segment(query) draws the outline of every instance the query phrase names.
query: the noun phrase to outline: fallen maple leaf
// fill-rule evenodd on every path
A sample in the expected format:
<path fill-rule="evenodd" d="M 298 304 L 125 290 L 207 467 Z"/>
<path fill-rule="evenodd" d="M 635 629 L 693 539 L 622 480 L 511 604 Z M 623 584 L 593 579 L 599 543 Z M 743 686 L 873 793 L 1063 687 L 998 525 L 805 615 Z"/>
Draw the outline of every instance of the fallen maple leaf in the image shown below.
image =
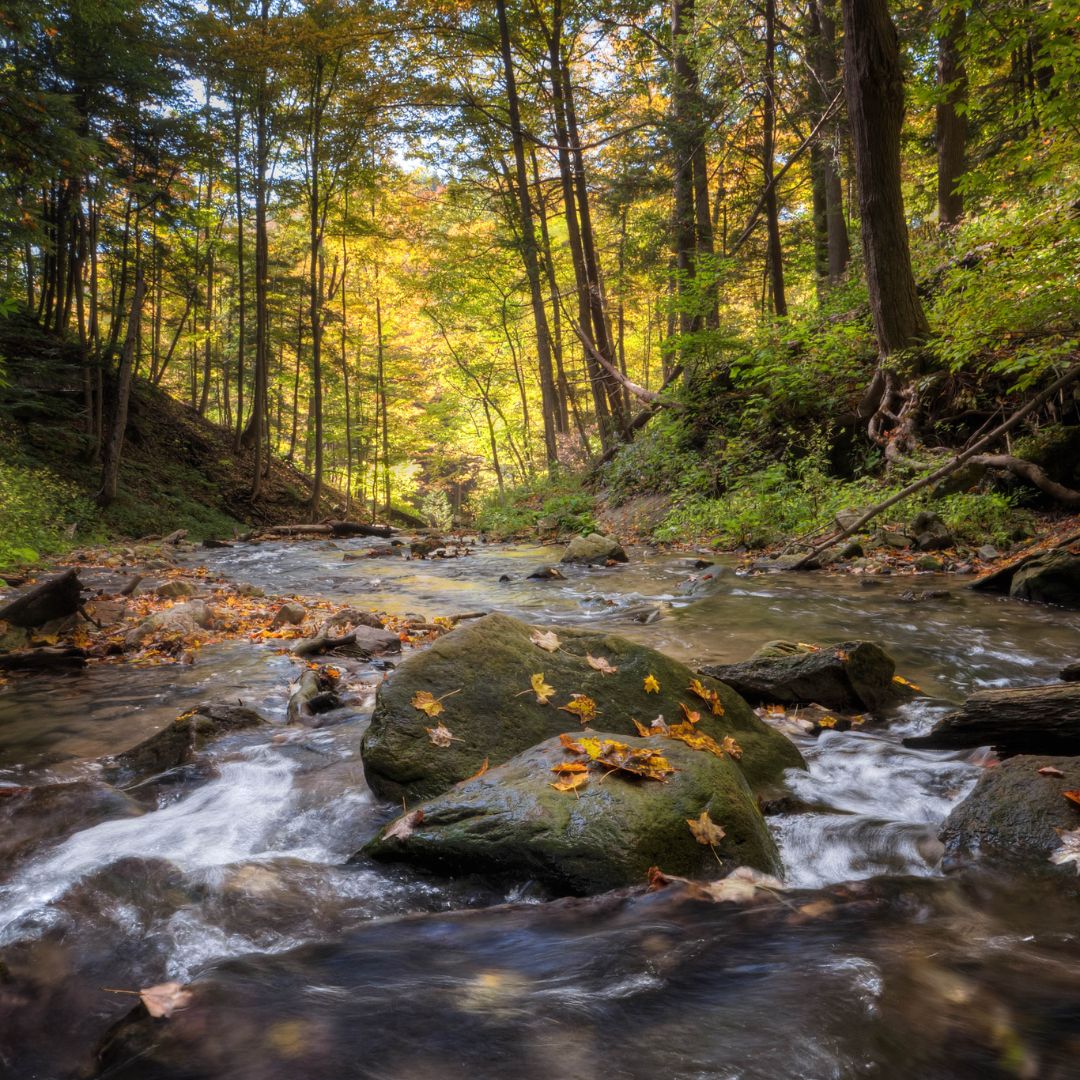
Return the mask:
<path fill-rule="evenodd" d="M 588 766 L 582 762 L 562 762 L 552 766 L 551 771 L 561 774 L 583 773 L 588 771 Z"/>
<path fill-rule="evenodd" d="M 742 748 L 732 736 L 725 736 L 721 745 L 723 750 L 735 760 L 740 760 L 743 754 Z"/>
<path fill-rule="evenodd" d="M 550 784 L 551 787 L 558 791 L 563 792 L 575 791 L 587 784 L 589 779 L 587 770 L 581 772 L 571 773 Z"/>
<path fill-rule="evenodd" d="M 173 981 L 141 989 L 138 996 L 152 1018 L 169 1018 L 175 1011 L 185 1008 L 190 1002 L 193 996 L 191 991 L 184 988 L 181 983 Z"/>
<path fill-rule="evenodd" d="M 1067 799 L 1080 806 L 1080 790 L 1067 790 L 1062 792 L 1062 795 Z"/>
<path fill-rule="evenodd" d="M 634 719 L 632 721 L 640 737 L 648 737 L 654 734 L 653 730 L 638 721 L 638 720 Z"/>
<path fill-rule="evenodd" d="M 726 834 L 724 829 L 712 820 L 707 810 L 703 810 L 697 819 L 686 819 L 691 832 L 699 844 L 714 848 L 723 839 Z"/>
<path fill-rule="evenodd" d="M 643 688 L 646 693 L 660 693 L 660 684 L 653 674 L 649 673 L 643 680 Z"/>
<path fill-rule="evenodd" d="M 461 691 L 458 689 L 443 695 L 439 698 L 435 698 L 430 692 L 425 690 L 417 691 L 411 700 L 411 705 L 418 710 L 424 712 L 429 718 L 434 718 L 441 714 L 444 710 L 442 703 L 446 698 Z"/>
<path fill-rule="evenodd" d="M 489 758 L 485 757 L 481 766 L 475 773 L 464 779 L 468 780 L 472 780 L 483 776 L 489 769 Z"/>
<path fill-rule="evenodd" d="M 700 713 L 696 711 L 692 711 L 685 703 L 680 702 L 680 707 L 684 715 L 686 722 L 691 725 L 697 724 L 701 718 Z"/>
<path fill-rule="evenodd" d="M 425 728 L 428 733 L 432 743 L 440 747 L 449 747 L 452 741 L 462 741 L 451 734 L 451 731 L 440 722 L 435 728 Z"/>
<path fill-rule="evenodd" d="M 1062 845 L 1049 856 L 1049 861 L 1056 865 L 1063 865 L 1072 862 L 1080 875 L 1080 829 L 1068 831 L 1058 829 L 1057 832 Z"/>
<path fill-rule="evenodd" d="M 561 643 L 556 634 L 552 631 L 546 631 L 534 630 L 530 637 L 530 641 L 534 644 L 548 652 L 554 652 L 559 648 Z"/>
<path fill-rule="evenodd" d="M 606 658 L 599 658 L 587 653 L 586 660 L 589 666 L 605 675 L 610 674 L 616 674 L 618 669 L 610 664 Z"/>
<path fill-rule="evenodd" d="M 412 834 L 416 827 L 423 822 L 424 816 L 422 809 L 417 809 L 399 818 L 384 831 L 383 839 L 393 839 L 406 840 Z"/>
<path fill-rule="evenodd" d="M 545 683 L 543 673 L 531 674 L 530 682 L 532 691 L 536 696 L 537 703 L 541 705 L 547 705 L 552 695 L 556 693 L 555 688 Z"/>
<path fill-rule="evenodd" d="M 756 899 L 759 892 L 774 896 L 776 892 L 784 890 L 782 883 L 777 879 L 748 867 L 739 867 L 724 878 L 716 881 L 702 883 L 667 874 L 655 866 L 649 869 L 649 890 L 654 891 L 672 884 L 682 885 L 691 898 L 716 902 L 746 903 Z"/>
<path fill-rule="evenodd" d="M 724 709 L 716 690 L 707 688 L 697 677 L 691 680 L 688 690 L 709 704 L 713 715 L 723 715 Z"/>
<path fill-rule="evenodd" d="M 595 718 L 597 714 L 597 706 L 595 701 L 585 694 L 571 694 L 572 701 L 559 709 L 577 716 L 582 726 L 588 726 Z"/>
<path fill-rule="evenodd" d="M 1045 766 L 1037 770 L 1039 775 L 1056 778 L 1063 778 L 1064 774 L 1061 770 L 1051 766 Z"/>
<path fill-rule="evenodd" d="M 583 754 L 586 752 L 582 745 L 573 739 L 570 735 L 564 733 L 559 736 L 562 746 L 569 751 L 578 754 Z"/>
<path fill-rule="evenodd" d="M 830 715 L 826 715 L 819 718 L 817 721 L 818 726 L 822 728 L 829 728 L 827 729 L 835 728 L 837 724 L 837 719 Z"/>

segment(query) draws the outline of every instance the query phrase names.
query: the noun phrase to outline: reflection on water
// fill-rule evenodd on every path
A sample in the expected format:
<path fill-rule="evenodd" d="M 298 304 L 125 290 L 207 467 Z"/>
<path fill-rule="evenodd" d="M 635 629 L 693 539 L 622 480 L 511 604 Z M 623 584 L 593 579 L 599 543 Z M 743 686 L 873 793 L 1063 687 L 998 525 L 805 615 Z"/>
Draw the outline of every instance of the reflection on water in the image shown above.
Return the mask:
<path fill-rule="evenodd" d="M 684 556 L 639 557 L 624 568 L 567 571 L 566 581 L 528 580 L 530 570 L 556 561 L 558 548 L 485 545 L 463 560 L 341 559 L 356 543 L 242 545 L 203 556 L 215 571 L 280 593 L 319 596 L 390 612 L 437 615 L 496 609 L 534 621 L 607 627 L 690 661 L 742 659 L 769 638 L 881 640 L 928 694 L 885 725 L 800 739 L 809 772 L 790 775 L 792 794 L 810 811 L 772 819 L 793 887 L 872 879 L 827 917 L 797 917 L 797 900 L 768 914 L 647 900 L 549 905 L 525 882 L 514 889 L 529 905 L 444 917 L 431 913 L 489 905 L 509 898 L 481 880 L 447 881 L 346 860 L 396 809 L 376 802 L 364 784 L 358 748 L 367 712 L 361 709 L 345 724 L 275 740 L 275 729 L 225 741 L 214 749 L 209 780 L 162 787 L 144 813 L 66 830 L 31 858 L 0 871 L 0 1012 L 0 1061 L 16 1076 L 73 1077 L 101 1032 L 131 1004 L 100 989 L 197 978 L 197 1006 L 168 1022 L 160 1049 L 106 1074 L 127 1077 L 378 1077 L 383 1080 L 457 1076 L 638 1077 L 1058 1076 L 1080 1021 L 1076 906 L 1060 911 L 1060 895 L 1019 899 L 1007 884 L 946 882 L 937 876 L 937 826 L 979 772 L 964 755 L 909 751 L 899 743 L 973 688 L 1048 679 L 1075 654 L 1080 615 L 979 596 L 942 579 L 952 598 L 912 603 L 907 581 L 783 575 L 745 579 L 726 565 L 695 571 Z M 242 700 L 280 722 L 294 665 L 271 646 L 236 642 L 204 649 L 193 666 L 97 666 L 82 674 L 17 680 L 0 689 L 0 779 L 24 784 L 96 774 L 86 759 L 125 748 L 200 700 Z M 1018 1003 L 1014 987 L 1041 969 L 1050 991 Z M 42 1041 L 62 1016 L 65 1036 Z"/>

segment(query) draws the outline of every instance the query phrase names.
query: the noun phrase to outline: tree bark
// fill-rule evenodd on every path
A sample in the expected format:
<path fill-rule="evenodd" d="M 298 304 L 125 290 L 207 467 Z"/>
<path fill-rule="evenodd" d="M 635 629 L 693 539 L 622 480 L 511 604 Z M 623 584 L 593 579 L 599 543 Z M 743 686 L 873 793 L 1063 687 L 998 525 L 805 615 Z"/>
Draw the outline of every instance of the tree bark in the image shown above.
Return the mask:
<path fill-rule="evenodd" d="M 500 46 L 515 164 L 515 183 L 519 205 L 522 254 L 528 281 L 537 339 L 537 353 L 543 405 L 546 461 L 550 467 L 557 464 L 556 417 L 558 410 L 550 346 L 550 337 L 543 297 L 536 234 L 525 159 L 524 142 L 511 48 L 505 0 L 496 0 L 500 37 Z"/>
<path fill-rule="evenodd" d="M 776 114 L 775 41 L 776 19 L 776 0 L 766 0 L 765 7 L 766 32 L 765 49 L 765 83 L 763 101 L 763 162 L 766 197 L 765 208 L 767 231 L 767 260 L 772 293 L 773 310 L 778 317 L 787 316 L 787 307 L 778 211 L 778 199 L 773 175 L 774 161 Z"/>
<path fill-rule="evenodd" d="M 928 324 L 917 294 L 911 263 L 901 187 L 900 141 L 904 110 L 904 89 L 897 34 L 888 12 L 887 0 L 843 0 L 845 47 L 845 85 L 853 142 L 869 300 L 880 353 L 883 358 L 921 342 L 928 335 Z"/>
<path fill-rule="evenodd" d="M 963 196 L 956 187 L 965 168 L 966 117 L 963 112 L 967 97 L 967 79 L 964 61 L 960 46 L 966 23 L 966 8 L 958 5 L 948 18 L 945 30 L 938 42 L 938 59 L 937 78 L 939 91 L 943 96 L 936 109 L 937 182 L 938 221 L 940 226 L 952 226 L 958 223 L 963 214 L 964 204 Z"/>
<path fill-rule="evenodd" d="M 123 443 L 127 425 L 128 410 L 136 347 L 145 289 L 143 272 L 141 264 L 137 270 L 133 298 L 116 378 L 115 404 L 109 432 L 103 446 L 102 482 L 97 497 L 98 506 L 108 507 L 116 498 Z"/>

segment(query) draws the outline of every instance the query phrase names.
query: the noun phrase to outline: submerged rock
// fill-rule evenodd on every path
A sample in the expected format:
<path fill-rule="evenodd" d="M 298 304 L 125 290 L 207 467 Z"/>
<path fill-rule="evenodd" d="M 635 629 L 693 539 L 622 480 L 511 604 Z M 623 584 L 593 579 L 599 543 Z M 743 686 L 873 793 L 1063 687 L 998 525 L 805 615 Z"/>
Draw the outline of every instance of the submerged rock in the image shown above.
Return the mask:
<path fill-rule="evenodd" d="M 692 749 L 681 742 L 657 736 L 642 738 L 588 733 L 589 739 L 615 739 L 635 749 L 650 748 L 661 754 L 676 770 L 664 782 L 620 774 L 608 774 L 594 765 L 584 786 L 568 792 L 554 789 L 554 766 L 583 760 L 566 749 L 559 738 L 550 739 L 407 813 L 362 850 L 376 859 L 403 861 L 438 870 L 510 873 L 536 879 L 561 892 L 586 894 L 645 881 L 651 866 L 662 865 L 666 873 L 697 875 L 717 870 L 717 857 L 729 866 L 747 865 L 769 873 L 777 871 L 780 859 L 750 787 L 732 757 Z M 714 849 L 697 841 L 687 822 L 705 813 L 725 831 Z"/>
<path fill-rule="evenodd" d="M 905 685 L 894 681 L 895 662 L 879 645 L 864 641 L 850 641 L 814 649 L 806 645 L 777 641 L 769 643 L 750 660 L 735 664 L 702 666 L 699 671 L 727 684 L 752 704 L 818 704 L 831 709 L 857 711 L 882 709 L 906 700 L 912 693 Z"/>
<path fill-rule="evenodd" d="M 1080 828 L 1080 808 L 1062 794 L 1066 791 L 1080 789 L 1080 757 L 1020 755 L 1006 760 L 999 766 L 983 772 L 971 794 L 950 813 L 940 834 L 945 847 L 947 863 L 957 864 L 976 857 L 1008 862 L 1032 862 L 1050 868 L 1049 857 L 1060 845 L 1059 831 Z M 1073 868 L 1066 865 L 1065 870 L 1072 874 Z"/>
<path fill-rule="evenodd" d="M 86 779 L 68 783 L 47 784 L 29 788 L 0 787 L 0 865 L 10 864 L 20 857 L 38 851 L 45 845 L 58 842 L 79 831 L 114 818 L 137 816 L 143 811 L 128 796 L 105 784 Z"/>
<path fill-rule="evenodd" d="M 624 563 L 629 561 L 625 550 L 615 539 L 596 533 L 592 533 L 587 536 L 577 536 L 570 542 L 560 561 L 564 563 L 584 565 L 603 565 L 610 561 Z"/>
<path fill-rule="evenodd" d="M 740 766 L 754 788 L 776 783 L 786 767 L 803 767 L 801 756 L 791 741 L 770 729 L 731 688 L 706 677 L 700 680 L 705 692 L 715 691 L 723 715 L 713 715 L 708 703 L 688 690 L 695 674 L 684 665 L 656 651 L 614 635 L 559 627 L 554 633 L 557 644 L 552 652 L 531 640 L 540 630 L 504 614 L 491 614 L 456 628 L 422 652 L 412 654 L 379 689 L 374 714 L 362 746 L 365 775 L 374 792 L 393 801 L 433 797 L 478 771 L 486 759 L 494 767 L 539 742 L 563 731 L 575 718 L 559 708 L 573 703 L 572 694 L 583 694 L 596 703 L 595 726 L 620 735 L 635 734 L 634 719 L 648 725 L 660 713 L 671 723 L 682 719 L 682 705 L 701 714 L 699 729 L 718 740 L 734 735 L 745 752 Z M 540 704 L 529 683 L 533 674 L 542 674 L 546 683 L 555 688 L 547 705 Z M 411 703 L 418 692 L 441 700 L 442 711 L 430 717 Z M 442 723 L 454 736 L 447 747 L 434 744 L 427 729 Z M 608 675 L 590 664 L 588 657 L 608 663 L 616 672 Z M 657 682 L 658 692 L 646 692 L 644 679 L 651 674 Z"/>
<path fill-rule="evenodd" d="M 136 779 L 143 779 L 190 762 L 198 751 L 214 740 L 232 732 L 260 726 L 268 723 L 258 712 L 242 706 L 203 704 L 193 711 L 180 716 L 165 727 L 133 747 L 104 761 L 106 775 L 111 779 L 121 778 L 128 783 Z"/>

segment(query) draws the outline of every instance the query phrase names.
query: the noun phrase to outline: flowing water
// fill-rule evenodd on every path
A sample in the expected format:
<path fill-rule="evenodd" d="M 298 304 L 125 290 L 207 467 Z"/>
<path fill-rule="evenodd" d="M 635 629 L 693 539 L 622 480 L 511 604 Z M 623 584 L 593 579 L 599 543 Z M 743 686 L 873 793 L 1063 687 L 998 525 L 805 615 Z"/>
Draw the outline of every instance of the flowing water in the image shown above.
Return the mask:
<path fill-rule="evenodd" d="M 271 646 L 232 642 L 202 650 L 193 666 L 99 666 L 80 674 L 19 679 L 0 689 L 0 786 L 82 780 L 89 802 L 65 810 L 63 835 L 0 864 L 0 1077 L 240 1078 L 650 1078 L 1080 1076 L 1080 905 L 1059 884 L 940 874 L 937 826 L 975 781 L 982 756 L 906 750 L 900 742 L 976 688 L 1046 681 L 1078 653 L 1080 615 L 969 593 L 954 580 L 779 575 L 747 578 L 722 565 L 695 571 L 686 557 L 641 553 L 628 567 L 568 571 L 566 581 L 528 580 L 529 571 L 553 560 L 553 548 L 482 545 L 466 558 L 417 562 L 395 556 L 345 561 L 349 543 L 249 544 L 199 556 L 212 571 L 280 593 L 319 596 L 398 614 L 444 615 L 499 610 L 537 623 L 603 627 L 693 662 L 741 660 L 769 638 L 881 640 L 926 695 L 882 724 L 799 739 L 810 770 L 788 781 L 796 800 L 817 810 L 771 818 L 791 887 L 825 891 L 765 909 L 675 902 L 666 894 L 552 902 L 527 881 L 509 887 L 474 878 L 448 880 L 348 859 L 397 809 L 376 800 L 364 785 L 359 743 L 382 671 L 352 664 L 346 675 L 353 701 L 340 724 L 314 730 L 238 732 L 213 746 L 209 766 L 137 789 L 122 813 L 93 813 L 103 790 L 92 758 L 128 747 L 199 701 L 243 701 L 281 723 L 294 666 Z M 134 989 L 168 979 L 200 984 L 196 1004 L 155 1027 L 152 1045 L 93 1063 L 93 1048 L 133 999 L 101 988 Z M 949 596 L 913 601 L 911 589 L 947 589 Z"/>

